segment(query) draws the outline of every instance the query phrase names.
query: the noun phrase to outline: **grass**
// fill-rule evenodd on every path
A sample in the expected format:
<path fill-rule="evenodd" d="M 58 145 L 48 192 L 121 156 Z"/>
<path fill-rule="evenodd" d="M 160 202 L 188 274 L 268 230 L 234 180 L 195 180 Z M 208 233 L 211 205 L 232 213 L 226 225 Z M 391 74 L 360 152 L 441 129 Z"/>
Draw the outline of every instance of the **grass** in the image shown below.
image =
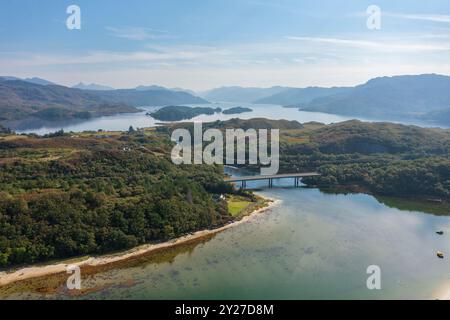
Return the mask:
<path fill-rule="evenodd" d="M 228 210 L 232 217 L 235 217 L 239 215 L 252 204 L 254 203 L 245 199 L 240 197 L 234 196 L 235 197 L 231 197 L 228 201 Z"/>

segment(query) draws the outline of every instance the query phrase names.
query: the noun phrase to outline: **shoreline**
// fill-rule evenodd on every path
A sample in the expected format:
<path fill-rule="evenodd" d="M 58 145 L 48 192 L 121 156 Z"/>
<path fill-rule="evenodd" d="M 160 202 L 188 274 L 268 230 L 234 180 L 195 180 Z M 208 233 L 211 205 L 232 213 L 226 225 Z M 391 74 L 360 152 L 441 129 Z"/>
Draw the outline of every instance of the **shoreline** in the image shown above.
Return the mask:
<path fill-rule="evenodd" d="M 199 240 L 205 237 L 219 233 L 236 226 L 247 222 L 259 215 L 273 208 L 282 202 L 279 200 L 267 198 L 264 198 L 266 205 L 249 213 L 241 218 L 223 226 L 215 229 L 201 230 L 191 234 L 179 238 L 156 244 L 145 244 L 120 253 L 110 254 L 94 257 L 89 257 L 77 262 L 70 263 L 71 260 L 75 260 L 77 258 L 68 259 L 57 264 L 51 264 L 43 266 L 32 266 L 23 268 L 9 272 L 8 271 L 0 272 L 0 288 L 17 282 L 59 274 L 67 272 L 67 266 L 76 266 L 81 269 L 86 267 L 93 268 L 99 268 L 128 260 L 134 258 L 146 255 L 158 250 L 174 247 L 192 241 Z"/>

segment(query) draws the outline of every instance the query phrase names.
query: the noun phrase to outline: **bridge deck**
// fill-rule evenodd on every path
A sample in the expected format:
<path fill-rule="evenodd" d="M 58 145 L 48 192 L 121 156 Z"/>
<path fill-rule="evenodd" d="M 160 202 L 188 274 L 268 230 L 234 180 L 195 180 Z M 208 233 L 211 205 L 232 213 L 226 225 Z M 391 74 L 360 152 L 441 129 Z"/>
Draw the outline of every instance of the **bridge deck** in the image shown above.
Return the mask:
<path fill-rule="evenodd" d="M 232 177 L 233 178 L 228 177 L 224 179 L 227 182 L 232 182 L 230 183 L 237 182 L 253 181 L 262 180 L 272 179 L 293 178 L 300 178 L 309 177 L 320 176 L 320 174 L 316 172 L 309 172 L 307 173 L 301 173 L 283 174 L 273 175 L 261 176 L 263 175 L 257 176 L 252 176 Z"/>

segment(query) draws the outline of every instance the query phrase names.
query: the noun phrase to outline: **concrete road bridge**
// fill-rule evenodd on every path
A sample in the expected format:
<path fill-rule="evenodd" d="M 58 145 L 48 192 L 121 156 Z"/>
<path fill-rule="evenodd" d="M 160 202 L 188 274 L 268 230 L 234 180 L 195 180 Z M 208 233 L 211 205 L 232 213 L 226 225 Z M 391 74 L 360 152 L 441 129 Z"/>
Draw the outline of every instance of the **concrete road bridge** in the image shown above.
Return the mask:
<path fill-rule="evenodd" d="M 304 173 L 292 173 L 288 174 L 266 175 L 249 176 L 233 177 L 228 177 L 224 178 L 224 181 L 232 183 L 241 183 L 241 186 L 244 190 L 246 187 L 246 183 L 250 181 L 256 181 L 267 180 L 269 184 L 269 188 L 273 188 L 273 180 L 284 179 L 294 179 L 295 187 L 299 187 L 301 178 L 320 176 L 320 174 L 316 172 L 308 172 Z"/>

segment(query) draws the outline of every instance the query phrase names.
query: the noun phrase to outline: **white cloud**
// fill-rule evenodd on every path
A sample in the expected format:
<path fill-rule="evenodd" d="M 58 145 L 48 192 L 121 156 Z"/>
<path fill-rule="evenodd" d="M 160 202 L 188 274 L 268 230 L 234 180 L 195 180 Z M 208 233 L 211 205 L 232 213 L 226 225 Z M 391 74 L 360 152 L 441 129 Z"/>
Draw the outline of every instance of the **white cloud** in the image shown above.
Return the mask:
<path fill-rule="evenodd" d="M 122 38 L 130 40 L 139 41 L 154 39 L 168 38 L 169 36 L 167 31 L 141 27 L 119 27 L 121 28 L 113 27 L 105 27 L 109 34 L 115 37 Z"/>
<path fill-rule="evenodd" d="M 419 42 L 415 43 L 414 42 L 402 43 L 397 40 L 399 39 L 391 40 L 373 41 L 335 38 L 307 37 L 287 36 L 286 39 L 303 41 L 308 42 L 312 42 L 338 46 L 349 46 L 364 49 L 369 49 L 373 51 L 405 52 L 422 51 L 441 51 L 450 50 L 450 44 L 444 44 Z"/>
<path fill-rule="evenodd" d="M 446 23 L 450 23 L 450 15 L 430 14 L 416 14 L 398 13 L 386 12 L 382 12 L 382 15 L 391 17 L 396 18 L 412 20 L 417 20 L 435 22 Z"/>

